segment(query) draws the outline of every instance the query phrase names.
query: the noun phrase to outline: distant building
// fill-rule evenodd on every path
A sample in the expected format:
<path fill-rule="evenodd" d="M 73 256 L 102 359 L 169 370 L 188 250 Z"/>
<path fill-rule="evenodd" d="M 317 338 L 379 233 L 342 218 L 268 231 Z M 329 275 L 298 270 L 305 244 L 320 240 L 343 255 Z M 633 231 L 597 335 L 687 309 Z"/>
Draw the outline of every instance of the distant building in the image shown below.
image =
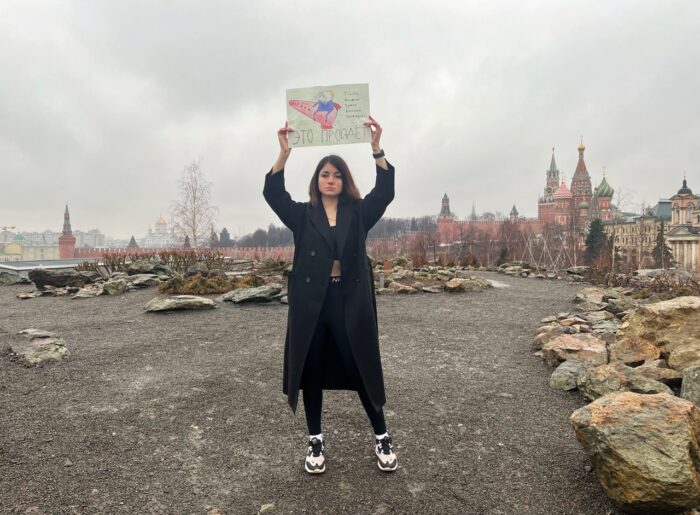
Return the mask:
<path fill-rule="evenodd" d="M 167 248 L 179 246 L 174 230 L 169 230 L 167 222 L 161 215 L 155 223 L 153 232 L 149 226 L 148 233 L 144 238 L 138 240 L 139 246 L 143 248 Z"/>
<path fill-rule="evenodd" d="M 68 206 L 66 205 L 64 217 L 63 231 L 58 241 L 59 245 L 59 253 L 60 259 L 73 259 L 75 255 L 76 238 L 73 236 L 72 231 Z"/>
<path fill-rule="evenodd" d="M 695 271 L 700 271 L 700 196 L 694 195 L 691 189 L 687 186 L 687 182 L 684 177 L 682 186 L 675 195 L 670 198 L 671 206 L 671 223 L 670 230 L 665 234 L 673 253 L 673 258 L 679 268 Z"/>

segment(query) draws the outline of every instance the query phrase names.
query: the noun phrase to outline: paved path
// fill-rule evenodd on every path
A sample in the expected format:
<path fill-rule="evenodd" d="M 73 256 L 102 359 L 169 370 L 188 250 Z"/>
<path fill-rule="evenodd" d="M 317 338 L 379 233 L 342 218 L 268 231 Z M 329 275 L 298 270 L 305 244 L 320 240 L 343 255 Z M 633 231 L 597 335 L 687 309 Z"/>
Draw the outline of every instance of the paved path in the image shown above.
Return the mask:
<path fill-rule="evenodd" d="M 615 514 L 597 483 L 567 421 L 571 412 L 583 404 L 577 394 L 552 391 L 547 385 L 551 369 L 530 353 L 530 344 L 542 316 L 570 308 L 575 287 L 559 282 L 518 279 L 486 275 L 509 285 L 480 294 L 379 297 L 378 302 L 381 341 L 388 398 L 386 409 L 389 428 L 397 444 L 400 469 L 392 475 L 379 472 L 371 455 L 371 431 L 354 392 L 330 392 L 325 395 L 324 431 L 328 438 L 328 472 L 313 478 L 304 473 L 305 427 L 302 410 L 293 418 L 280 391 L 282 347 L 286 308 L 280 305 L 239 307 L 227 304 L 212 312 L 147 315 L 141 310 L 155 290 L 92 299 L 42 298 L 21 302 L 13 296 L 28 287 L 0 287 L 0 327 L 12 333 L 28 327 L 56 330 L 66 339 L 71 355 L 61 365 L 29 370 L 0 357 L 0 510 L 5 513 L 97 513 L 255 513 L 263 504 L 274 503 L 278 513 Z"/>

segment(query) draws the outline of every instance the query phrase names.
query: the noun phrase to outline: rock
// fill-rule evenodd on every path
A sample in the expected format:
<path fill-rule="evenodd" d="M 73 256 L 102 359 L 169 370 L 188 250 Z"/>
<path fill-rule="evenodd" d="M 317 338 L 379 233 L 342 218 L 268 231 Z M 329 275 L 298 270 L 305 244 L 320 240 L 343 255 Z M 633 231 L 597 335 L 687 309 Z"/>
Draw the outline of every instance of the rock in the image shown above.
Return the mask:
<path fill-rule="evenodd" d="M 445 290 L 448 292 L 481 292 L 493 287 L 490 282 L 480 277 L 473 277 L 469 279 L 457 278 L 451 279 L 445 283 Z"/>
<path fill-rule="evenodd" d="M 68 353 L 64 339 L 53 337 L 33 337 L 30 335 L 24 335 L 26 337 L 13 339 L 10 343 L 11 352 L 17 356 L 27 365 L 42 365 L 48 362 L 59 361 Z"/>
<path fill-rule="evenodd" d="M 610 362 L 636 363 L 659 358 L 660 354 L 658 347 L 644 339 L 640 338 L 634 338 L 624 337 L 610 345 Z"/>
<path fill-rule="evenodd" d="M 604 341 L 591 334 L 564 334 L 553 339 L 542 346 L 543 355 L 548 364 L 552 366 L 557 366 L 561 362 L 569 360 L 577 361 L 588 367 L 599 365 L 608 362 L 608 355 L 606 345 Z"/>
<path fill-rule="evenodd" d="M 643 338 L 651 342 L 658 347 L 667 360 L 670 367 L 680 371 L 691 366 L 700 365 L 700 297 L 690 296 L 684 296 L 669 300 L 642 305 L 631 314 L 626 321 L 630 324 L 620 331 L 626 336 Z"/>
<path fill-rule="evenodd" d="M 28 284 L 31 282 L 26 278 L 14 272 L 0 271 L 0 285 Z"/>
<path fill-rule="evenodd" d="M 111 279 L 103 284 L 103 291 L 105 295 L 117 295 L 125 293 L 127 290 L 128 282 L 124 279 Z"/>
<path fill-rule="evenodd" d="M 237 304 L 241 303 L 262 302 L 269 302 L 282 291 L 282 286 L 274 283 L 252 288 L 239 288 L 226 293 L 222 298 L 223 301 L 229 301 Z"/>
<path fill-rule="evenodd" d="M 660 393 L 674 394 L 672 390 L 664 384 L 634 373 L 634 369 L 621 364 L 608 364 L 587 368 L 579 377 L 577 386 L 586 399 L 593 400 L 613 392 L 630 391 L 647 394 Z"/>
<path fill-rule="evenodd" d="M 700 408 L 700 366 L 693 366 L 685 369 L 683 373 L 682 383 L 680 395 L 683 398 L 693 403 Z"/>
<path fill-rule="evenodd" d="M 30 341 L 37 338 L 50 338 L 58 336 L 56 333 L 44 330 L 30 328 L 20 331 L 18 334 L 25 336 Z"/>
<path fill-rule="evenodd" d="M 616 334 L 619 324 L 618 320 L 613 318 L 613 319 L 606 320 L 596 323 L 591 326 L 592 331 L 599 334 L 606 333 L 611 333 Z"/>
<path fill-rule="evenodd" d="M 86 284 L 86 278 L 80 273 L 74 270 L 60 270 L 34 269 L 29 272 L 29 279 L 35 284 L 38 289 L 44 289 L 46 286 L 61 287 L 69 286 L 82 287 Z"/>
<path fill-rule="evenodd" d="M 587 321 L 577 316 L 572 316 L 574 317 L 569 317 L 564 319 L 559 322 L 563 326 L 567 326 L 578 325 L 587 323 Z"/>
<path fill-rule="evenodd" d="M 584 366 L 580 363 L 575 361 L 564 361 L 555 369 L 550 378 L 549 382 L 550 388 L 567 391 L 572 390 L 577 388 L 577 382 L 578 378 L 584 370 Z"/>
<path fill-rule="evenodd" d="M 544 324 L 548 324 L 549 323 L 554 322 L 557 320 L 556 316 L 552 315 L 545 317 L 539 321 Z"/>
<path fill-rule="evenodd" d="M 280 303 L 284 304 L 288 304 L 288 296 L 286 295 L 284 295 L 280 297 Z"/>
<path fill-rule="evenodd" d="M 208 276 L 208 267 L 203 262 L 199 262 L 187 268 L 186 277 L 190 277 L 199 274 L 204 276 Z"/>
<path fill-rule="evenodd" d="M 573 300 L 574 304 L 581 304 L 589 302 L 596 303 L 600 304 L 603 303 L 603 297 L 605 293 L 603 289 L 595 287 L 585 288 L 576 293 Z"/>
<path fill-rule="evenodd" d="M 582 315 L 586 320 L 592 324 L 594 324 L 615 318 L 613 314 L 607 311 L 601 310 L 596 310 L 598 311 L 593 311 L 586 313 Z"/>
<path fill-rule="evenodd" d="M 690 402 L 668 394 L 642 395 L 631 393 L 613 393 L 599 399 L 573 413 L 570 419 L 579 442 L 591 458 L 596 475 L 606 494 L 625 511 L 643 514 L 655 514 L 677 513 L 697 507 L 700 503 L 700 411 Z"/>
<path fill-rule="evenodd" d="M 94 284 L 81 289 L 70 298 L 76 299 L 85 298 L 93 298 L 97 296 L 102 295 L 104 292 L 103 284 Z"/>
<path fill-rule="evenodd" d="M 274 503 L 272 503 L 262 504 L 258 512 L 259 515 L 265 514 L 268 513 L 273 513 L 276 509 L 276 507 Z"/>
<path fill-rule="evenodd" d="M 433 286 L 426 286 L 422 287 L 422 291 L 429 293 L 441 293 L 444 291 L 444 287 L 439 285 L 435 285 Z"/>
<path fill-rule="evenodd" d="M 158 297 L 153 299 L 147 304 L 145 308 L 147 312 L 157 312 L 179 310 L 200 310 L 213 309 L 216 307 L 216 303 L 210 299 L 198 296 L 188 295 L 178 295 L 169 297 Z"/>
<path fill-rule="evenodd" d="M 397 281 L 410 278 L 413 278 L 414 274 L 412 270 L 409 270 L 400 268 L 395 273 L 390 274 L 388 278 L 392 281 Z"/>
<path fill-rule="evenodd" d="M 136 274 L 130 276 L 126 279 L 128 283 L 137 288 L 143 288 L 160 285 L 160 280 L 157 275 L 153 274 Z"/>
<path fill-rule="evenodd" d="M 573 266 L 575 267 L 571 267 L 566 270 L 567 274 L 580 276 L 584 274 L 590 270 L 590 266 Z"/>
<path fill-rule="evenodd" d="M 28 293 L 20 293 L 16 294 L 16 297 L 22 300 L 26 300 L 43 296 L 44 294 L 45 293 L 40 290 L 36 290 Z"/>
<path fill-rule="evenodd" d="M 531 347 L 532 350 L 538 350 L 542 349 L 543 345 L 556 338 L 559 336 L 566 334 L 574 334 L 577 332 L 571 327 L 559 326 L 555 326 L 555 328 L 541 333 L 536 336 L 534 341 Z"/>
<path fill-rule="evenodd" d="M 389 288 L 394 290 L 398 294 L 413 294 L 418 293 L 418 290 L 410 286 L 406 285 L 396 282 L 392 282 L 389 286 Z"/>
<path fill-rule="evenodd" d="M 138 259 L 140 260 L 133 261 L 126 266 L 126 273 L 129 275 L 147 274 L 151 274 L 156 273 L 158 267 L 160 263 L 146 259 Z"/>
<path fill-rule="evenodd" d="M 680 385 L 683 377 L 683 372 L 665 367 L 642 365 L 633 369 L 633 374 L 636 375 L 641 376 L 672 386 L 676 386 Z"/>
<path fill-rule="evenodd" d="M 396 294 L 396 290 L 387 287 L 385 288 L 379 288 L 375 289 L 375 293 L 378 295 L 389 295 Z"/>

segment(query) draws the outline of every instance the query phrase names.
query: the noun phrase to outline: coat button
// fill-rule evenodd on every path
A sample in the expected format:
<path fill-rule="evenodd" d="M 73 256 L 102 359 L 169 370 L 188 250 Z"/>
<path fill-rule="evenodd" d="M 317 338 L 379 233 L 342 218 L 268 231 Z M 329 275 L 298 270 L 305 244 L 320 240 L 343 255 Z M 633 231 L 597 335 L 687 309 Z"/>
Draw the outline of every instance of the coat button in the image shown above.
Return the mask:
<path fill-rule="evenodd" d="M 314 254 L 316 254 L 314 250 L 313 250 L 311 251 L 310 252 L 310 256 L 312 256 L 312 257 L 316 255 Z"/>
<path fill-rule="evenodd" d="M 360 281 L 359 277 L 358 279 L 357 277 L 355 280 L 356 283 L 359 283 Z"/>
<path fill-rule="evenodd" d="M 310 283 L 311 282 L 311 278 L 310 277 L 306 277 L 305 280 L 306 283 Z"/>

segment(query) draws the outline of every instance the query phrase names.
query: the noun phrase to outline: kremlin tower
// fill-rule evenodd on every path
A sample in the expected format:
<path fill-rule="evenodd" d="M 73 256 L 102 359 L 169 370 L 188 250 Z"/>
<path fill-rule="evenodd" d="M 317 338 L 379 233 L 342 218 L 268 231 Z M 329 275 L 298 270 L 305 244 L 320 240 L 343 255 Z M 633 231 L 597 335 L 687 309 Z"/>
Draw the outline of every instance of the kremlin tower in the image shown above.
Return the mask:
<path fill-rule="evenodd" d="M 64 221 L 62 233 L 58 240 L 59 244 L 59 255 L 60 259 L 71 259 L 75 258 L 75 252 L 76 238 L 73 236 L 71 227 L 69 210 L 66 204 L 64 215 Z"/>

